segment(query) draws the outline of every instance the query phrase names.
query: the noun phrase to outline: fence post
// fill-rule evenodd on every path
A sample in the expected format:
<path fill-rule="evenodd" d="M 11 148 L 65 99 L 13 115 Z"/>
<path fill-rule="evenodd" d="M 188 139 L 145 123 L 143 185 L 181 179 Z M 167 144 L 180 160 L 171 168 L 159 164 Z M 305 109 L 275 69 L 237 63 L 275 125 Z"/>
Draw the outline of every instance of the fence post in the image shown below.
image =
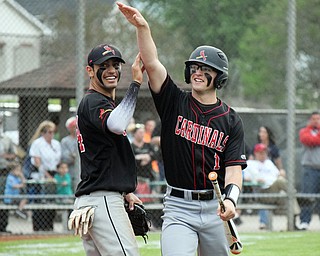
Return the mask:
<path fill-rule="evenodd" d="M 288 0 L 288 12 L 287 16 L 288 22 L 288 35 L 287 39 L 288 41 L 287 62 L 286 83 L 288 94 L 288 100 L 287 104 L 288 108 L 287 129 L 287 143 L 288 161 L 287 166 L 288 188 L 288 198 L 289 202 L 288 213 L 288 230 L 294 230 L 294 211 L 293 207 L 294 203 L 294 198 L 296 195 L 294 185 L 295 177 L 294 179 L 295 171 L 295 149 L 296 151 L 295 142 L 295 96 L 296 78 L 295 74 L 296 46 L 296 4 L 295 0 Z"/>

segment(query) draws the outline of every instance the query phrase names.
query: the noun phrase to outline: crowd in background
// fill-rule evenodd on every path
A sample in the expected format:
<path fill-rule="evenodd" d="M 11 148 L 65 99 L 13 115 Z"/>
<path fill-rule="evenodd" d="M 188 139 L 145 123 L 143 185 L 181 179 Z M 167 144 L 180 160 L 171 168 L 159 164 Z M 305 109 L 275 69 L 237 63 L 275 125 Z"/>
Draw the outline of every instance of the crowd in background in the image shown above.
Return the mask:
<path fill-rule="evenodd" d="M 25 211 L 24 206 L 28 203 L 47 203 L 47 201 L 32 198 L 32 195 L 43 195 L 47 194 L 68 195 L 73 195 L 77 180 L 79 180 L 78 173 L 74 168 L 77 150 L 76 131 L 76 117 L 70 117 L 65 124 L 69 134 L 60 141 L 55 138 L 56 128 L 56 124 L 49 120 L 45 120 L 39 124 L 36 130 L 28 143 L 28 147 L 23 157 L 19 156 L 17 149 L 19 145 L 15 145 L 11 139 L 2 132 L 0 135 L 0 161 L 1 167 L 0 174 L 2 194 L 6 195 L 3 201 L 4 204 L 18 205 L 18 209 L 14 212 L 16 216 L 25 219 L 32 218 L 34 231 L 52 231 L 55 214 L 55 210 L 34 210 L 32 214 Z M 8 224 L 9 211 L 1 210 L 0 215 L 1 223 L 0 232 L 7 232 L 6 228 Z M 23 194 L 31 196 L 29 200 L 12 197 Z"/>
<path fill-rule="evenodd" d="M 26 153 L 21 155 L 17 151 L 17 147 L 8 136 L 3 133 L 2 124 L 3 120 L 0 116 L 0 170 L 1 194 L 10 196 L 2 201 L 6 204 L 16 204 L 19 208 L 14 212 L 17 217 L 25 219 L 29 217 L 24 208 L 25 204 L 35 202 L 34 200 L 14 199 L 9 197 L 21 194 L 38 194 L 55 193 L 59 195 L 73 195 L 79 179 L 79 172 L 75 166 L 77 151 L 76 128 L 76 117 L 70 117 L 65 124 L 69 134 L 59 141 L 55 136 L 57 126 L 52 121 L 46 120 L 40 123 L 37 129 L 29 141 Z M 243 175 L 245 184 L 259 184 L 259 192 L 266 193 L 277 193 L 286 192 L 287 186 L 286 174 L 279 149 L 277 145 L 277 140 L 270 127 L 262 125 L 258 128 L 256 144 L 251 146 L 247 145 L 248 167 L 244 170 Z M 160 128 L 155 119 L 148 119 L 141 123 L 136 123 L 134 118 L 128 128 L 127 133 L 136 158 L 138 182 L 135 194 L 150 194 L 162 192 L 157 186 L 151 186 L 152 181 L 165 181 L 160 146 Z M 304 149 L 301 161 L 303 175 L 301 193 L 320 193 L 320 116 L 319 112 L 313 112 L 306 126 L 299 131 L 299 139 Z M 314 200 L 306 200 L 300 206 L 298 201 L 294 201 L 295 226 L 296 230 L 308 230 L 313 212 L 320 214 L 320 203 Z M 6 227 L 8 223 L 8 212 L 0 209 L 0 232 L 6 232 Z M 268 226 L 266 210 L 259 210 L 260 229 L 264 229 Z M 277 204 L 281 207 L 285 207 L 285 199 L 265 199 L 261 198 L 258 202 Z M 31 180 L 46 181 L 47 186 L 27 182 Z M 151 203 L 155 201 L 152 197 L 140 198 L 145 203 Z M 241 224 L 241 211 L 235 219 L 236 224 Z M 41 229 L 40 225 L 45 224 L 34 224 L 35 231 Z M 52 230 L 53 226 L 51 222 L 47 230 Z M 52 223 L 54 214 L 50 217 Z M 49 184 L 54 184 L 50 188 Z"/>
<path fill-rule="evenodd" d="M 248 149 L 249 160 L 247 161 L 248 167 L 243 171 L 244 183 L 254 186 L 254 191 L 262 193 L 287 193 L 287 184 L 286 173 L 293 170 L 285 170 L 282 161 L 280 151 L 277 145 L 277 140 L 271 128 L 267 126 L 260 126 L 258 130 L 257 143 Z M 320 194 L 320 116 L 319 112 L 313 112 L 310 116 L 307 125 L 299 130 L 299 141 L 303 147 L 303 151 L 301 156 L 302 178 L 301 182 L 302 186 L 301 193 L 311 193 Z M 313 213 L 320 215 L 320 207 L 319 200 L 307 199 L 300 203 L 295 198 L 294 203 L 294 224 L 295 230 L 308 230 Z M 279 208 L 286 209 L 286 199 L 270 198 L 259 198 L 257 202 L 264 203 L 278 204 Z M 266 229 L 268 225 L 267 210 L 259 210 L 260 229 Z M 240 213 L 236 220 L 236 224 L 241 224 Z"/>

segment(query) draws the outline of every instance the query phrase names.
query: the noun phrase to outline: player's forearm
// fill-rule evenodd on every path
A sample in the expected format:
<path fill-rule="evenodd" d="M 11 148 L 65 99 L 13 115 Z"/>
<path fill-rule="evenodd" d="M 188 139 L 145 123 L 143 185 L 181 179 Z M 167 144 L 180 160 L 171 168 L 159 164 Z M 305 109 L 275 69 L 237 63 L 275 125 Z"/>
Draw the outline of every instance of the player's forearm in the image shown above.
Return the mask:
<path fill-rule="evenodd" d="M 143 63 L 146 69 L 150 68 L 150 67 L 154 62 L 154 61 L 158 59 L 157 49 L 154 40 L 153 40 L 149 26 L 146 23 L 146 25 L 138 27 L 137 28 L 137 40 L 139 49 Z"/>
<path fill-rule="evenodd" d="M 152 37 L 149 27 L 144 26 L 137 28 L 137 35 L 138 45 L 141 56 L 142 61 L 148 75 L 151 89 L 156 93 L 160 92 L 161 87 L 167 76 L 167 72 L 165 68 L 159 60 L 158 58 L 157 49 Z"/>
<path fill-rule="evenodd" d="M 226 168 L 225 181 L 225 186 L 227 186 L 229 184 L 233 184 L 237 185 L 241 190 L 242 188 L 242 184 L 243 178 L 241 166 L 230 166 Z"/>
<path fill-rule="evenodd" d="M 141 85 L 136 82 L 132 82 L 125 96 L 121 102 L 110 114 L 110 115 L 107 120 L 107 126 L 110 131 L 117 134 L 121 134 L 125 131 L 133 116 L 136 104 L 138 93 L 140 86 Z"/>

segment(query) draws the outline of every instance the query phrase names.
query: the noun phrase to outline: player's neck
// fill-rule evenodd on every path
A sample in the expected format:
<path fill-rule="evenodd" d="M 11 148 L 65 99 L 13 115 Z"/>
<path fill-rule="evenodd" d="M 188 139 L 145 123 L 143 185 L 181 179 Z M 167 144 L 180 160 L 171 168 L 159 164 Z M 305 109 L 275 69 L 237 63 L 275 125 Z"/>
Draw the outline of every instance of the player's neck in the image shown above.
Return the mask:
<path fill-rule="evenodd" d="M 216 93 L 212 94 L 201 94 L 194 92 L 192 92 L 192 94 L 193 98 L 194 98 L 199 102 L 202 104 L 207 105 L 209 105 L 216 104 L 218 100 L 216 96 Z"/>
<path fill-rule="evenodd" d="M 103 88 L 100 86 L 93 83 L 90 83 L 89 89 L 92 89 L 106 96 L 111 98 L 111 99 L 115 100 L 115 88 L 108 89 L 104 88 Z"/>

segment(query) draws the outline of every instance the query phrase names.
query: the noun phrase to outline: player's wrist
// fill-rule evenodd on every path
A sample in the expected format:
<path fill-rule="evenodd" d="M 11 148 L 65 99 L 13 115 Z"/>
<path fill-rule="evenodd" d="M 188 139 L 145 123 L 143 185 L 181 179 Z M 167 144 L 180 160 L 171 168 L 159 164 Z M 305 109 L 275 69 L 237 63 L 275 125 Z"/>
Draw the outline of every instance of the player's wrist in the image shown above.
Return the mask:
<path fill-rule="evenodd" d="M 229 184 L 225 187 L 225 196 L 224 200 L 230 200 L 234 205 L 236 209 L 237 204 L 240 194 L 240 188 L 235 184 L 231 184 L 233 183 Z"/>
<path fill-rule="evenodd" d="M 141 83 L 135 80 L 133 80 L 131 84 L 133 86 L 139 87 L 140 89 Z"/>

